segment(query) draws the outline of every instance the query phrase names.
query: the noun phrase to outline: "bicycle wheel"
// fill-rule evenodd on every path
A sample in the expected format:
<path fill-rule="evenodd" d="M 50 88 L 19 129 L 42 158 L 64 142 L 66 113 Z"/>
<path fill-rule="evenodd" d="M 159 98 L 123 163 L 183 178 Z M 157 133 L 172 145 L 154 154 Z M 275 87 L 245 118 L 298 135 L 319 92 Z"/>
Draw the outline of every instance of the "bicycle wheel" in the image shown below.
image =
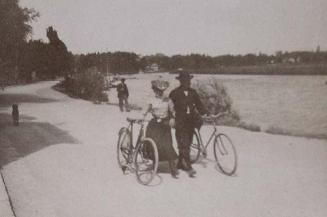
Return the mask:
<path fill-rule="evenodd" d="M 133 151 L 132 147 L 131 134 L 128 128 L 124 127 L 119 130 L 119 134 L 117 146 L 117 158 L 118 164 L 120 168 L 128 166 L 126 165 L 132 162 L 132 152 Z"/>
<path fill-rule="evenodd" d="M 214 144 L 214 154 L 216 162 L 220 170 L 225 174 L 230 176 L 234 174 L 237 168 L 237 155 L 235 147 L 232 142 L 230 138 L 227 135 L 223 134 L 219 134 L 215 137 Z"/>
<path fill-rule="evenodd" d="M 138 182 L 144 185 L 148 185 L 153 179 L 156 174 L 158 166 L 158 152 L 157 147 L 155 143 L 152 139 L 148 138 L 144 138 L 143 140 L 138 143 L 135 151 L 134 160 L 135 171 Z"/>
<path fill-rule="evenodd" d="M 190 160 L 192 164 L 196 162 L 199 158 L 200 154 L 200 141 L 199 136 L 196 130 L 195 130 L 193 135 L 192 142 L 190 148 Z"/>

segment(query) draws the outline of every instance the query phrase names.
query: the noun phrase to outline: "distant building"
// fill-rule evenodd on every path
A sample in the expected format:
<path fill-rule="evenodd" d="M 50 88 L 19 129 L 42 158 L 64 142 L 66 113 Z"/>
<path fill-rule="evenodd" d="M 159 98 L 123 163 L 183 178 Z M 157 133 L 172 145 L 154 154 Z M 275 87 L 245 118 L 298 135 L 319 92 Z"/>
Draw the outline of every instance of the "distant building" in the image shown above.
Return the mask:
<path fill-rule="evenodd" d="M 146 67 L 145 71 L 150 72 L 158 72 L 159 70 L 159 65 L 156 63 L 152 63 L 151 65 L 147 66 Z"/>
<path fill-rule="evenodd" d="M 296 62 L 295 58 L 291 57 L 287 58 L 285 58 L 281 61 L 284 63 L 295 63 Z"/>
<path fill-rule="evenodd" d="M 301 57 L 297 56 L 298 57 L 287 57 L 282 60 L 283 63 L 298 63 L 302 62 L 302 61 Z"/>

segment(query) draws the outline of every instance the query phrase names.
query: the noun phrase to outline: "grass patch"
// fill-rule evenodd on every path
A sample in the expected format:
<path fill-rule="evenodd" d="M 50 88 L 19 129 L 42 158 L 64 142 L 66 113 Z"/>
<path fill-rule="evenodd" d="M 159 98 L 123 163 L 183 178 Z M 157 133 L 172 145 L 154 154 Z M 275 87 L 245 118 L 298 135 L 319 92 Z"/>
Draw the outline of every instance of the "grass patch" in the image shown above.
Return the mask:
<path fill-rule="evenodd" d="M 327 135 L 325 134 L 321 134 L 307 133 L 303 133 L 290 130 L 288 130 L 278 127 L 274 126 L 270 126 L 267 130 L 265 130 L 266 133 L 278 135 L 283 135 L 299 137 L 311 138 L 318 139 L 322 139 L 327 140 Z"/>
<path fill-rule="evenodd" d="M 256 132 L 260 132 L 261 130 L 260 126 L 257 125 L 252 123 L 250 124 L 240 121 L 237 126 L 237 127 L 245 129 L 251 131 Z"/>

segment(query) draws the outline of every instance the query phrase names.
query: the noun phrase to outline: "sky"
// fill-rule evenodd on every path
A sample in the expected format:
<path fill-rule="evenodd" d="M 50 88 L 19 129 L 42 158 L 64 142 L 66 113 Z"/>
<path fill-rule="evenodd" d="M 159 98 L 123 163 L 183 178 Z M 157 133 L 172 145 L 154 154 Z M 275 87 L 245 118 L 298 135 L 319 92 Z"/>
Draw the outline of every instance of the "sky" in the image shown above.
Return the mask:
<path fill-rule="evenodd" d="M 76 54 L 80 53 L 126 51 L 134 52 L 141 55 L 149 55 L 159 53 L 169 55 L 199 53 L 213 56 L 227 54 L 234 54 L 260 53 L 273 54 L 277 51 L 288 51 L 303 50 L 314 51 L 319 44 L 321 50 L 327 50 L 327 0 L 20 0 L 20 5 L 24 7 L 33 8 L 40 13 L 40 17 L 31 24 L 33 28 L 32 39 L 41 39 L 47 43 L 46 28 L 51 25 L 56 29 L 61 40 L 65 43 L 69 50 Z"/>

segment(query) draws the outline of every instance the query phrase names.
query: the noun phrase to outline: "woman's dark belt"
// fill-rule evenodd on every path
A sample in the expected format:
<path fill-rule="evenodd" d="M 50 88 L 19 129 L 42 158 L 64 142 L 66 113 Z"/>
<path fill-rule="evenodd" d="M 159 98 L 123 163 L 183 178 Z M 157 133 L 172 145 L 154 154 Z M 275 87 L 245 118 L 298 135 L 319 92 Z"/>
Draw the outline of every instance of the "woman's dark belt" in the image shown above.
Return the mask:
<path fill-rule="evenodd" d="M 169 121 L 169 117 L 161 118 L 154 117 L 153 120 L 158 123 L 164 122 L 165 121 Z"/>

